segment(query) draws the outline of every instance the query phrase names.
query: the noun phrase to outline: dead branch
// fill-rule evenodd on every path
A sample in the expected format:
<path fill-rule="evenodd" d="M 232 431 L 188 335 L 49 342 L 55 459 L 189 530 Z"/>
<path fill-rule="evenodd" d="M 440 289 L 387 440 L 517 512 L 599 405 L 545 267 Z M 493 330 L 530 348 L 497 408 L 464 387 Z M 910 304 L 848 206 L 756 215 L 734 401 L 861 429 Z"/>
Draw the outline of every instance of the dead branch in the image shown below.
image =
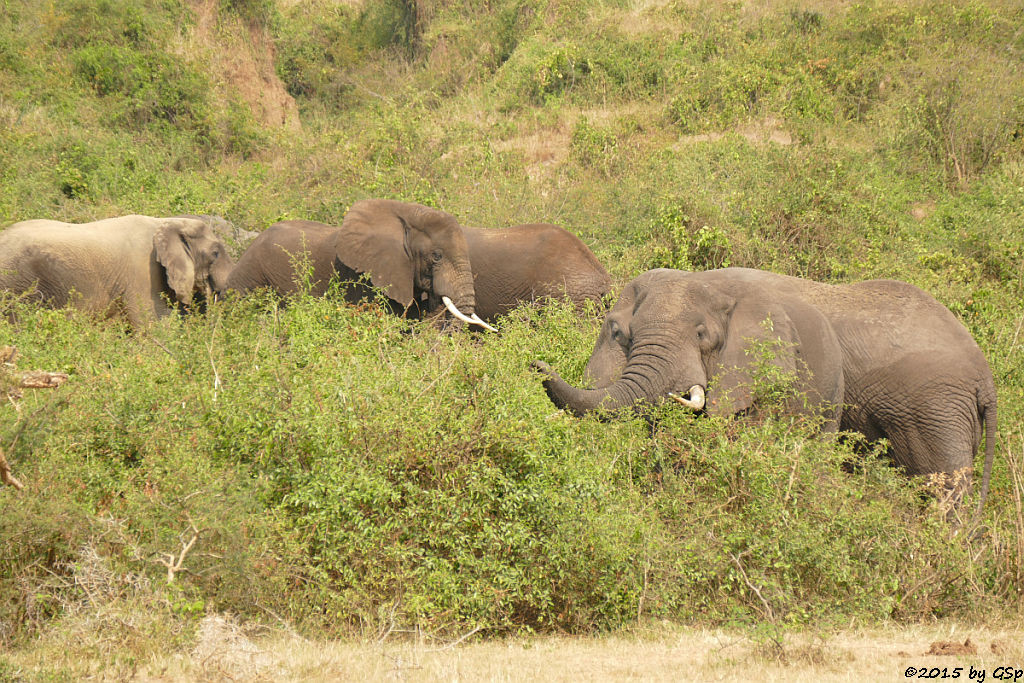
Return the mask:
<path fill-rule="evenodd" d="M 20 481 L 11 473 L 9 464 L 7 461 L 2 447 L 0 447 L 0 479 L 3 483 L 14 487 L 15 489 L 20 490 L 24 488 Z"/>
<path fill-rule="evenodd" d="M 66 373 L 58 372 L 36 371 L 28 371 L 20 373 L 19 380 L 19 386 L 23 388 L 55 388 L 59 386 L 69 378 Z"/>
<path fill-rule="evenodd" d="M 181 544 L 181 550 L 177 557 L 172 553 L 167 553 L 166 558 L 160 557 L 155 557 L 154 562 L 161 564 L 167 568 L 167 583 L 172 584 L 177 573 L 183 571 L 189 571 L 183 565 L 187 555 L 194 545 L 204 530 L 197 528 L 189 516 L 189 528 L 185 533 L 191 531 L 191 538 L 185 542 L 183 533 L 180 538 Z"/>
<path fill-rule="evenodd" d="M 739 570 L 743 579 L 746 584 L 759 598 L 765 609 L 765 614 L 768 620 L 774 623 L 775 619 L 773 610 L 758 588 L 750 580 L 740 562 L 739 558 L 747 553 L 742 553 L 738 556 L 730 553 L 730 557 Z"/>
<path fill-rule="evenodd" d="M 483 627 L 477 626 L 454 641 L 446 645 L 436 648 L 427 649 L 426 652 L 439 652 L 452 649 L 454 648 L 478 632 L 482 630 Z"/>
<path fill-rule="evenodd" d="M 22 397 L 21 388 L 36 389 L 56 388 L 65 382 L 69 378 L 66 373 L 36 370 L 17 373 L 13 372 L 15 362 L 18 355 L 16 347 L 3 345 L 0 349 L 0 398 L 6 397 L 18 411 L 16 400 Z M 0 450 L 0 482 L 12 486 L 19 491 L 24 488 L 23 484 L 11 473 L 10 466 L 1 447 Z M 24 427 L 24 423 L 11 442 L 12 448 L 20 436 Z"/>

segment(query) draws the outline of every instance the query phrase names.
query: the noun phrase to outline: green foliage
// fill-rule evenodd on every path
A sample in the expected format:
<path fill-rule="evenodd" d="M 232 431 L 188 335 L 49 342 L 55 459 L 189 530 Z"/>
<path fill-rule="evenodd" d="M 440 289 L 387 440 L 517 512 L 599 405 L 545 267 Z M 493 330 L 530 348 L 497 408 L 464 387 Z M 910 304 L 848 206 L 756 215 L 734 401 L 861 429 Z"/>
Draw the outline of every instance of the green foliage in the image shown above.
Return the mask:
<path fill-rule="evenodd" d="M 330 12 L 324 12 L 311 17 L 299 5 L 283 13 L 277 28 L 277 50 L 276 70 L 291 95 L 298 97 L 320 97 L 328 101 L 338 101 L 352 86 L 344 82 L 344 74 L 350 66 L 359 62 L 361 46 L 356 18 L 346 7 L 336 7 Z"/>
<path fill-rule="evenodd" d="M 592 70 L 591 60 L 572 44 L 552 44 L 531 40 L 525 41 L 497 72 L 497 88 L 533 104 L 542 104 L 572 90 L 584 81 Z M 516 100 L 509 99 L 508 104 L 510 108 L 516 106 Z"/>
<path fill-rule="evenodd" d="M 379 305 L 345 306 L 338 295 L 279 302 L 261 294 L 217 304 L 204 316 L 171 318 L 131 335 L 120 324 L 3 301 L 0 340 L 20 347 L 24 366 L 68 371 L 70 384 L 0 408 L 0 441 L 26 491 L 0 490 L 0 636 L 7 645 L 69 630 L 77 614 L 106 614 L 103 632 L 124 640 L 124 677 L 156 647 L 186 649 L 202 611 L 230 611 L 254 622 L 275 615 L 317 636 L 415 626 L 435 632 L 603 631 L 650 617 L 707 624 L 828 625 L 955 615 L 1016 618 L 1020 608 L 1018 487 L 1024 379 L 1020 321 L 1024 313 L 1024 164 L 1021 157 L 1021 41 L 1017 8 L 1002 2 L 867 4 L 821 10 L 677 3 L 405 2 L 368 3 L 227 1 L 215 5 L 273 36 L 276 70 L 300 106 L 302 129 L 280 130 L 255 121 L 233 87 L 205 75 L 205 56 L 191 48 L 196 13 L 175 0 L 40 3 L 9 0 L 0 14 L 0 224 L 40 217 L 77 221 L 135 212 L 219 214 L 254 232 L 287 217 L 339 223 L 352 202 L 371 195 L 415 200 L 450 211 L 465 224 L 492 227 L 539 221 L 560 223 L 585 239 L 621 285 L 652 266 L 698 269 L 741 265 L 834 281 L 896 276 L 928 289 L 963 321 L 986 353 L 1000 389 L 1000 437 L 983 535 L 950 528 L 925 489 L 848 442 L 813 435 L 814 423 L 770 409 L 753 420 L 698 419 L 664 406 L 648 418 L 577 419 L 555 412 L 528 363 L 542 358 L 579 383 L 604 311 L 579 316 L 567 307 L 522 308 L 500 323 L 500 337 L 447 332 L 384 315 Z M 766 405 L 786 399 L 787 381 L 765 357 L 757 391 Z M 162 559 L 197 538 L 171 583 Z M 121 618 L 140 609 L 150 620 Z"/>
<path fill-rule="evenodd" d="M 125 0 L 101 0 L 97 2 L 86 0 L 71 0 L 53 8 L 54 14 L 48 17 L 55 25 L 57 29 L 52 35 L 51 41 L 63 48 L 77 48 L 92 44 L 142 47 L 150 45 L 155 30 L 167 28 L 161 20 L 143 5 Z"/>
<path fill-rule="evenodd" d="M 277 5 L 273 0 L 220 0 L 220 4 L 223 9 L 232 11 L 250 23 L 259 26 L 266 26 L 276 17 Z"/>
<path fill-rule="evenodd" d="M 614 155 L 618 144 L 615 135 L 609 131 L 594 126 L 587 118 L 583 117 L 574 126 L 570 142 L 571 155 L 581 166 L 601 168 L 606 174 L 610 174 L 610 162 Z"/>
<path fill-rule="evenodd" d="M 420 0 L 383 0 L 380 2 L 370 3 L 361 11 L 358 21 L 360 32 L 367 46 L 372 49 L 377 49 L 395 46 L 404 49 L 410 56 L 417 47 L 422 29 L 420 17 Z"/>
<path fill-rule="evenodd" d="M 686 270 L 706 270 L 730 266 L 730 245 L 728 236 L 720 228 L 708 226 L 700 219 L 695 219 L 690 215 L 691 209 L 682 204 L 673 204 L 661 210 L 654 223 L 653 232 L 667 242 L 667 245 L 659 245 L 655 247 L 650 267 L 662 267 Z"/>
<path fill-rule="evenodd" d="M 204 124 L 208 114 L 207 98 L 209 85 L 200 73 L 172 56 L 161 53 L 146 53 L 107 44 L 91 44 L 76 50 L 71 57 L 75 76 L 101 96 L 121 96 L 122 115 L 132 124 L 143 124 L 159 119 L 184 126 L 194 126 Z"/>
<path fill-rule="evenodd" d="M 921 609 L 892 599 L 893 586 L 932 566 L 930 552 L 910 563 L 905 549 L 939 547 L 943 527 L 929 531 L 911 487 L 882 463 L 867 463 L 857 479 L 841 471 L 850 451 L 782 418 L 747 424 L 697 419 L 669 409 L 659 415 L 655 438 L 641 419 L 581 420 L 553 413 L 527 361 L 540 356 L 578 373 L 599 319 L 583 326 L 570 306 L 520 310 L 504 322 L 502 336 L 478 339 L 392 318 L 375 305 L 350 307 L 334 296 L 316 300 L 302 294 L 285 308 L 262 296 L 213 307 L 206 317 L 163 321 L 130 346 L 116 342 L 117 331 L 78 316 L 17 306 L 18 323 L 4 332 L 17 337 L 28 365 L 57 366 L 72 375 L 62 409 L 28 421 L 11 459 L 31 488 L 26 499 L 0 517 L 9 530 L 0 557 L 10 580 L 34 581 L 72 569 L 96 534 L 107 540 L 113 570 L 148 576 L 155 589 L 166 582 L 166 566 L 154 560 L 176 552 L 194 534 L 196 542 L 167 591 L 168 619 L 192 619 L 208 604 L 257 618 L 256 604 L 323 632 L 375 627 L 388 618 L 441 631 L 469 623 L 489 629 L 553 629 L 584 632 L 634 619 L 641 598 L 647 614 L 723 620 L 758 618 L 764 608 L 746 580 L 766 590 L 774 618 L 796 624 L 828 614 L 882 617 Z M 9 629 L 26 629 L 24 606 L 13 602 L 3 617 Z M 39 626 L 56 617 L 72 595 L 57 592 L 51 611 L 35 612 Z M 767 360 L 764 387 L 784 384 Z"/>

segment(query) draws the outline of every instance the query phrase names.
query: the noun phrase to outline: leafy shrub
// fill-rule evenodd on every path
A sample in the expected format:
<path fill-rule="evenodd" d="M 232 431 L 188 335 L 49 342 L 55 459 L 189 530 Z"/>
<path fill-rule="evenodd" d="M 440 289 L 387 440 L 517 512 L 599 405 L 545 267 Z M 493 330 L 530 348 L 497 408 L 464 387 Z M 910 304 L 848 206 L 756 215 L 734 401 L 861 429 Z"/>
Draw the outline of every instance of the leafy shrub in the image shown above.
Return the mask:
<path fill-rule="evenodd" d="M 158 118 L 179 125 L 194 126 L 204 123 L 209 114 L 207 101 L 209 84 L 201 74 L 177 58 L 159 52 L 143 52 L 107 44 L 93 44 L 76 50 L 71 56 L 75 75 L 102 96 L 121 96 L 125 114 L 132 123 L 146 123 Z"/>
<path fill-rule="evenodd" d="M 91 199 L 98 195 L 98 189 L 95 185 L 94 179 L 90 178 L 98 168 L 99 163 L 95 156 L 86 151 L 81 145 L 75 145 L 60 154 L 56 166 L 60 191 L 69 198 Z"/>
<path fill-rule="evenodd" d="M 275 32 L 275 39 L 277 51 L 276 69 L 289 93 L 296 97 L 319 97 L 329 101 L 335 101 L 353 87 L 343 81 L 346 70 L 360 61 L 360 43 L 356 16 L 344 7 L 335 8 L 332 12 L 319 14 L 311 18 L 298 5 L 290 11 L 285 11 Z"/>
<path fill-rule="evenodd" d="M 410 57 L 415 51 L 423 28 L 420 19 L 420 0 L 385 0 L 370 4 L 363 9 L 358 19 L 359 33 L 366 45 L 372 49 L 376 49 L 394 46 L 402 48 Z"/>
<path fill-rule="evenodd" d="M 1024 131 L 1024 97 L 1005 85 L 1013 66 L 997 63 L 981 74 L 974 73 L 970 62 L 959 58 L 954 61 L 944 61 L 929 66 L 937 71 L 923 76 L 913 94 L 914 100 L 905 104 L 901 118 L 901 129 L 896 136 L 900 149 L 913 154 L 916 148 L 923 150 L 942 166 L 946 181 L 959 187 L 975 177 L 1000 157 L 1020 158 L 1024 148 L 1020 140 Z"/>
<path fill-rule="evenodd" d="M 251 24 L 258 26 L 267 26 L 276 15 L 277 5 L 273 0 L 221 0 L 220 4 L 222 8 L 231 10 Z"/>
<path fill-rule="evenodd" d="M 682 204 L 675 204 L 661 210 L 654 223 L 653 231 L 669 244 L 656 246 L 650 267 L 664 267 L 685 270 L 705 270 L 730 266 L 730 245 L 728 236 L 722 229 L 705 224 L 691 217 L 691 209 Z"/>
<path fill-rule="evenodd" d="M 594 126 L 586 117 L 582 117 L 574 126 L 570 142 L 571 155 L 581 166 L 601 168 L 607 175 L 610 170 L 610 162 L 615 152 L 617 145 L 617 140 L 614 134 L 609 131 Z"/>
<path fill-rule="evenodd" d="M 507 94 L 512 94 L 534 104 L 540 104 L 571 90 L 588 76 L 593 68 L 591 62 L 576 46 L 569 44 L 549 44 L 531 40 L 523 43 L 499 70 L 496 86 Z M 516 102 L 508 99 L 508 106 L 516 106 Z"/>
<path fill-rule="evenodd" d="M 142 47 L 151 45 L 151 39 L 157 28 L 164 28 L 164 18 L 148 10 L 144 4 L 131 2 L 127 0 L 100 0 L 96 2 L 85 0 L 70 0 L 61 4 L 54 18 L 58 28 L 50 38 L 56 45 L 66 48 L 78 48 L 93 44 L 110 44 L 120 46 Z"/>

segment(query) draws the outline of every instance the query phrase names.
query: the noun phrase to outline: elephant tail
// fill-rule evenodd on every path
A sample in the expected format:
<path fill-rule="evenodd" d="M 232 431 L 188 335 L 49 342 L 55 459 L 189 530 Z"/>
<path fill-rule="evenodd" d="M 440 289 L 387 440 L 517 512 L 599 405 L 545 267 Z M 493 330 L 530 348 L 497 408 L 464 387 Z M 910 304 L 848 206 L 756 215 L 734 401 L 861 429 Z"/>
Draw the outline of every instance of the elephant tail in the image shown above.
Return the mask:
<path fill-rule="evenodd" d="M 985 463 L 982 477 L 981 492 L 978 508 L 975 515 L 976 519 L 980 519 L 981 512 L 987 497 L 990 481 L 996 439 L 997 423 L 997 404 L 994 394 L 984 405 L 982 411 L 982 417 L 985 427 Z"/>

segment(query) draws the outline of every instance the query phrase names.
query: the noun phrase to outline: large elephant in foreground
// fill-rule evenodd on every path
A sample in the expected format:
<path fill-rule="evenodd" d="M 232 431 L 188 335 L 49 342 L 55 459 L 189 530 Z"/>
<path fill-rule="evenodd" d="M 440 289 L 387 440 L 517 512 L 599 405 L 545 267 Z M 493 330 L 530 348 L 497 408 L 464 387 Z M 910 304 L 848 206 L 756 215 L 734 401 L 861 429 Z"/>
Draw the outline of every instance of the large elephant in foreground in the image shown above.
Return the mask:
<path fill-rule="evenodd" d="M 204 221 L 185 217 L 164 218 L 130 215 L 81 224 L 72 224 L 51 220 L 31 220 L 17 223 L 0 232 L 0 289 L 18 292 L 33 292 L 33 296 L 55 308 L 69 304 L 106 316 L 122 312 L 135 327 L 170 311 L 167 300 L 189 306 L 197 293 L 207 299 L 224 291 L 233 263 L 224 243 L 216 237 Z"/>
<path fill-rule="evenodd" d="M 463 228 L 468 244 L 477 300 L 477 312 L 484 320 L 491 321 L 522 303 L 546 297 L 559 298 L 565 296 L 578 306 L 587 300 L 600 302 L 612 285 L 607 272 L 588 247 L 575 235 L 557 226 L 549 224 L 525 224 L 503 229 Z"/>
<path fill-rule="evenodd" d="M 394 312 L 415 317 L 432 313 L 444 306 L 455 317 L 470 324 L 486 326 L 475 313 L 475 293 L 467 245 L 458 221 L 448 213 L 418 204 L 389 200 L 374 199 L 356 202 L 346 214 L 340 227 L 309 221 L 294 220 L 276 223 L 260 234 L 243 253 L 229 279 L 228 288 L 243 292 L 259 288 L 269 288 L 283 295 L 297 291 L 309 268 L 310 292 L 322 296 L 334 274 L 347 283 L 346 296 L 352 303 L 372 296 L 372 288 L 359 280 L 367 274 L 371 285 L 384 291 Z"/>
<path fill-rule="evenodd" d="M 993 377 L 980 347 L 954 315 L 927 293 L 909 284 L 890 280 L 876 280 L 844 285 L 830 285 L 752 269 L 730 268 L 698 273 L 665 270 L 646 273 L 630 284 L 606 320 L 586 372 L 597 388 L 589 390 L 572 388 L 543 363 L 537 365 L 548 374 L 544 387 L 555 404 L 581 414 L 598 406 L 613 408 L 633 404 L 636 400 L 654 401 L 674 392 L 692 409 L 714 411 L 716 406 L 707 404 L 701 394 L 721 393 L 713 375 L 693 371 L 694 363 L 680 361 L 698 346 L 702 358 L 722 358 L 723 309 L 739 312 L 745 305 L 768 310 L 780 301 L 818 310 L 833 331 L 841 353 L 842 395 L 841 429 L 860 432 L 871 440 L 887 438 L 892 459 L 910 474 L 945 473 L 957 499 L 966 491 L 983 432 L 986 444 L 981 504 L 987 495 L 996 435 L 997 405 Z M 696 282 L 708 289 L 703 298 L 693 296 Z M 955 482 L 957 471 L 967 476 Z M 807 346 L 801 334 L 800 348 Z"/>
<path fill-rule="evenodd" d="M 564 382 L 544 362 L 536 365 L 549 375 L 544 387 L 555 404 L 579 415 L 597 408 L 614 409 L 666 396 L 691 409 L 727 416 L 753 408 L 756 398 L 753 368 L 764 357 L 794 383 L 790 406 L 794 411 L 815 413 L 824 417 L 824 428 L 833 431 L 838 428 L 843 394 L 842 354 L 831 326 L 819 310 L 796 297 L 776 295 L 754 286 L 722 287 L 703 275 L 660 268 L 646 273 L 627 285 L 606 318 L 585 372 L 594 389 L 577 389 Z"/>

